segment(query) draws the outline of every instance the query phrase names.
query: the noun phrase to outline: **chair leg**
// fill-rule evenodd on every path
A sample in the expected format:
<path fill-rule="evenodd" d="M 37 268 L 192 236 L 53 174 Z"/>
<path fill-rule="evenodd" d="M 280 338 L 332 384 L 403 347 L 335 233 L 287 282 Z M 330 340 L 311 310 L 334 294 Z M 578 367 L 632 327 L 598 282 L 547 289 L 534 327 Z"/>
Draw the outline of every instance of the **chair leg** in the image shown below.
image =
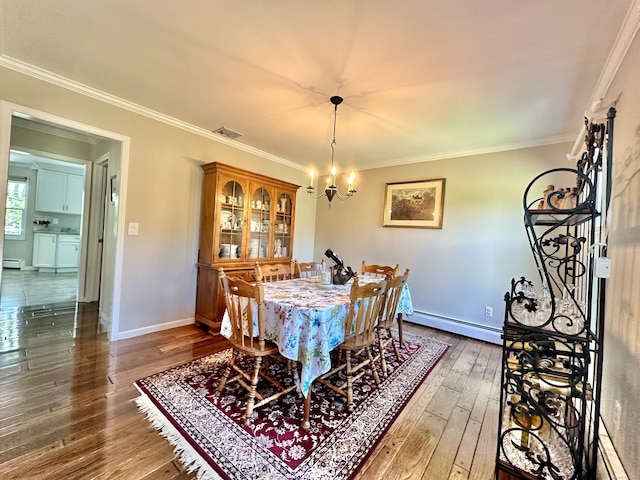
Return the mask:
<path fill-rule="evenodd" d="M 298 369 L 298 363 L 292 361 L 293 375 L 294 384 L 296 385 L 296 389 L 298 398 L 302 397 L 301 385 L 300 376 Z"/>
<path fill-rule="evenodd" d="M 383 344 L 382 333 L 382 329 L 378 328 L 377 331 L 378 341 L 378 345 L 380 356 L 381 367 L 383 376 L 386 378 L 388 377 L 387 365 L 385 357 L 385 347 Z"/>
<path fill-rule="evenodd" d="M 400 361 L 400 357 L 399 352 L 391 329 L 390 327 L 387 331 L 397 360 Z"/>
<path fill-rule="evenodd" d="M 377 371 L 371 351 L 370 347 L 366 347 L 367 356 L 369 360 L 369 364 L 371 368 L 371 373 L 373 377 L 376 384 L 377 385 L 381 384 L 380 383 L 380 379 L 378 374 Z"/>
<path fill-rule="evenodd" d="M 351 350 L 345 352 L 346 358 L 346 365 L 347 387 L 347 408 L 350 413 L 354 411 L 353 390 L 352 391 L 353 382 L 352 378 L 353 374 L 351 362 Z"/>
<path fill-rule="evenodd" d="M 227 381 L 235 364 L 237 358 L 240 353 L 233 349 L 231 361 L 227 365 L 225 371 L 221 380 L 215 392 L 214 391 L 214 396 L 219 396 L 224 389 Z"/>
<path fill-rule="evenodd" d="M 403 322 L 402 313 L 398 313 L 397 316 L 398 329 L 399 333 L 399 338 L 400 348 L 404 349 L 403 336 Z"/>
<path fill-rule="evenodd" d="M 255 357 L 255 363 L 254 370 L 251 383 L 251 390 L 250 390 L 246 408 L 244 425 L 247 426 L 250 424 L 250 419 L 252 415 L 255 402 L 256 390 L 259 377 L 259 372 L 261 367 L 262 361 L 262 357 Z"/>

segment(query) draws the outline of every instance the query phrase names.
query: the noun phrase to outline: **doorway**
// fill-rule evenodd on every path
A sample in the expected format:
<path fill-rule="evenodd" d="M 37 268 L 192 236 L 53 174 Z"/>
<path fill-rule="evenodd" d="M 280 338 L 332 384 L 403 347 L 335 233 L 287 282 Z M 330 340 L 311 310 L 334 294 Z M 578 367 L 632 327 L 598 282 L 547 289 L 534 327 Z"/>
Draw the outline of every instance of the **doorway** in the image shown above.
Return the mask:
<path fill-rule="evenodd" d="M 117 176 L 121 187 L 125 185 L 124 180 L 128 158 L 129 139 L 97 128 L 4 102 L 0 102 L 0 134 L 0 194 L 5 201 L 9 167 L 10 148 L 33 154 L 44 154 L 62 162 L 85 164 L 82 217 L 78 233 L 80 239 L 77 278 L 77 302 L 99 302 L 101 327 L 107 331 L 111 340 L 117 340 L 119 331 L 120 277 L 121 268 L 118 264 L 122 257 L 121 216 L 124 205 L 113 203 L 120 196 L 110 194 L 108 200 L 104 187 L 106 178 Z M 4 253 L 5 234 L 2 229 L 0 247 Z M 3 281 L 3 272 L 0 270 L 0 286 Z M 1 213 L 4 224 L 6 208 Z M 109 238 L 103 237 L 103 232 L 109 232 Z M 34 137 L 40 138 L 37 142 L 32 141 Z M 84 152 L 78 155 L 78 148 Z"/>
<path fill-rule="evenodd" d="M 50 304 L 75 302 L 79 300 L 94 301 L 79 290 L 79 280 L 80 252 L 83 215 L 82 207 L 85 190 L 85 176 L 91 172 L 90 159 L 72 159 L 54 152 L 34 150 L 26 147 L 45 135 L 41 125 L 15 117 L 12 121 L 12 135 L 21 146 L 12 145 L 9 156 L 8 181 L 6 203 L 5 237 L 3 245 L 2 282 L 0 292 L 0 309 L 41 306 Z M 46 135 L 71 151 L 74 145 L 90 145 L 82 135 L 74 139 L 52 134 L 56 131 L 48 125 Z M 67 189 L 69 193 L 64 203 L 59 201 L 59 193 L 66 193 Z M 37 146 L 46 149 L 46 142 L 41 140 Z"/>

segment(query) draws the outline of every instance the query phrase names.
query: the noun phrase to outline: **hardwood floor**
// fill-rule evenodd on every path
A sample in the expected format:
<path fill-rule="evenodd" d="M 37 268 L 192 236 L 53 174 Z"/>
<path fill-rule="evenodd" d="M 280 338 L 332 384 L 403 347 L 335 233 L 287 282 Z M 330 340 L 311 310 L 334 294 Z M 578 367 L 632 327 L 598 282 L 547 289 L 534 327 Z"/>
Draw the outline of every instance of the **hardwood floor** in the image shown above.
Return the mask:
<path fill-rule="evenodd" d="M 213 336 L 194 326 L 187 326 L 111 343 L 98 330 L 97 305 L 70 303 L 0 310 L 0 479 L 192 479 L 175 459 L 170 444 L 154 430 L 132 401 L 138 394 L 132 383 L 136 379 L 227 347 L 227 341 L 219 336 Z M 452 346 L 383 438 L 358 475 L 358 479 L 413 479 L 488 480 L 493 478 L 499 393 L 499 346 L 411 324 L 405 323 L 406 332 L 438 338 Z"/>

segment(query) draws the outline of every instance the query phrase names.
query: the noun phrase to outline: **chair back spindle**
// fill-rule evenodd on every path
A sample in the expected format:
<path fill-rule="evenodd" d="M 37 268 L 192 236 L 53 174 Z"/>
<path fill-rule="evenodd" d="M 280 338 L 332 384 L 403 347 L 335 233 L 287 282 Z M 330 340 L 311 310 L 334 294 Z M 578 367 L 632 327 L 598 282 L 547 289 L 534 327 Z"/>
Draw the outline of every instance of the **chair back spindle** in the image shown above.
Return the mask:
<path fill-rule="evenodd" d="M 264 349 L 265 344 L 264 337 L 264 313 L 263 309 L 264 291 L 260 267 L 256 265 L 255 275 L 256 279 L 256 284 L 249 283 L 241 279 L 228 277 L 220 267 L 219 272 L 219 279 L 231 325 L 230 342 L 244 348 L 255 349 L 253 348 Z"/>
<path fill-rule="evenodd" d="M 362 263 L 361 272 L 363 275 L 367 275 L 374 276 L 380 278 L 386 278 L 388 274 L 392 277 L 396 276 L 398 271 L 399 265 L 397 264 L 394 266 L 396 267 L 374 264 L 367 265 L 363 259 Z"/>
<path fill-rule="evenodd" d="M 402 290 L 407 282 L 408 281 L 409 269 L 407 268 L 403 275 L 394 277 L 388 280 L 384 303 L 383 307 L 382 307 L 380 316 L 381 322 L 389 322 L 393 324 L 395 321 L 395 316 L 398 306 Z"/>
<path fill-rule="evenodd" d="M 380 312 L 387 284 L 386 279 L 376 283 L 370 283 L 360 286 L 356 275 L 350 291 L 350 304 L 346 324 L 345 337 L 352 337 L 353 346 L 357 348 L 369 345 L 373 342 L 374 336 L 373 332 Z"/>
<path fill-rule="evenodd" d="M 320 272 L 324 269 L 324 259 L 320 262 L 299 262 L 296 260 L 294 260 L 294 276 L 297 278 L 307 278 L 320 276 Z"/>
<path fill-rule="evenodd" d="M 293 267 L 292 263 L 285 264 L 281 263 L 279 264 L 267 264 L 261 265 L 262 272 L 263 276 L 263 281 L 270 282 L 290 279 L 293 278 Z"/>

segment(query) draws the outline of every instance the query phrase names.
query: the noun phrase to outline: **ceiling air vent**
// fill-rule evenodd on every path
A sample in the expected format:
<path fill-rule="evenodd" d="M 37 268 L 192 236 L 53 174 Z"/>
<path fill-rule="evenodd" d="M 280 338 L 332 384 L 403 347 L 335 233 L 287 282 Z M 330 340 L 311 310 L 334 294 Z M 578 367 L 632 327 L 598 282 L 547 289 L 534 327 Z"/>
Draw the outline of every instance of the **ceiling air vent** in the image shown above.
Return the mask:
<path fill-rule="evenodd" d="M 232 130 L 223 126 L 213 131 L 213 133 L 232 139 L 235 139 L 243 135 L 242 133 Z"/>

